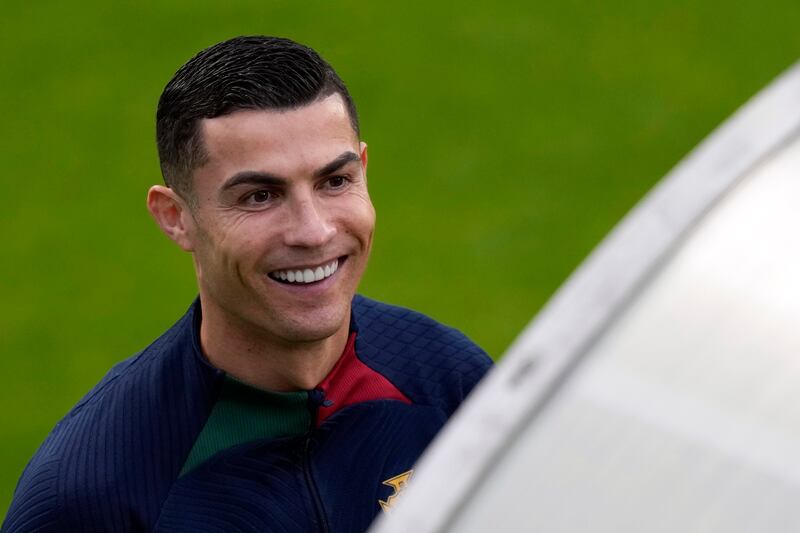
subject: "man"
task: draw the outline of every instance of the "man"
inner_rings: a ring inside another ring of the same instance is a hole
[[[354,295],[371,250],[375,215],[367,190],[367,145],[360,141],[356,109],[341,79],[313,50],[285,39],[242,36],[201,51],[175,74],[162,93],[157,114],[157,143],[166,186],[152,186],[146,199],[150,212],[165,234],[193,256],[200,296],[181,320],[142,352],[116,366],[53,430],[22,475],[2,531],[298,531],[363,532],[379,511],[389,509],[411,475],[414,461],[490,365],[488,357],[464,336],[421,315]]]

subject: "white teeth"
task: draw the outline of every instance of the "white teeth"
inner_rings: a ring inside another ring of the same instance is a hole
[[[291,283],[310,283],[322,280],[334,274],[338,269],[338,258],[327,264],[319,266],[313,269],[309,268],[301,270],[285,270],[272,272],[268,275],[274,279],[282,280]]]

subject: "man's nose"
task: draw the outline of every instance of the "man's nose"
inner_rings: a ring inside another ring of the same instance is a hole
[[[318,204],[313,197],[304,197],[293,200],[290,207],[291,215],[286,229],[284,233],[284,240],[287,246],[308,247],[318,247],[327,243],[336,234],[336,229],[329,216],[325,207]]]

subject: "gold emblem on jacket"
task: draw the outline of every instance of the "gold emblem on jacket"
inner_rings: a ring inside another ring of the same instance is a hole
[[[384,512],[388,512],[395,504],[397,498],[406,486],[414,470],[409,470],[407,471],[384,481],[382,485],[386,485],[392,488],[394,492],[385,500],[379,500],[379,504]]]

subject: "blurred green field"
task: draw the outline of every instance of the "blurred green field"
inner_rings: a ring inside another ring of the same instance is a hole
[[[173,72],[197,50],[233,35],[261,33],[288,36],[315,47],[338,69],[359,104],[364,138],[370,145],[370,189],[379,216],[374,253],[361,291],[372,297],[416,308],[460,328],[497,358],[563,280],[624,213],[686,153],[743,102],[800,57],[800,5],[795,0],[744,2],[670,0],[586,2],[357,2],[148,2],[13,2],[2,5],[0,95],[3,108],[0,213],[3,253],[0,265],[0,371],[6,382],[0,393],[0,517],[4,515],[22,468],[53,425],[112,365],[151,342],[183,312],[196,294],[191,261],[156,230],[143,205],[147,186],[160,180],[155,148],[153,118],[158,94]]]

